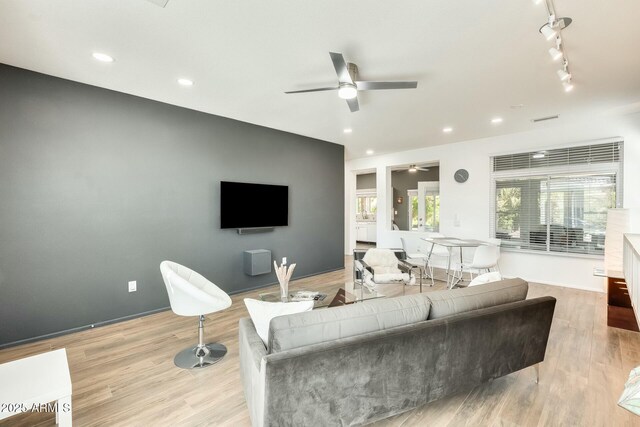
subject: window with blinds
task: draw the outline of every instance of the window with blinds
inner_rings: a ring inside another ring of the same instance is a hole
[[[623,143],[618,141],[593,145],[492,157],[493,192],[492,231],[496,238],[501,238],[503,247],[515,249],[597,255],[603,255],[607,210],[621,205],[621,188]]]

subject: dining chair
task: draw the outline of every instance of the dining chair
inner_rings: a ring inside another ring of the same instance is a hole
[[[480,274],[484,271],[488,273],[493,269],[499,272],[499,268],[500,248],[501,240],[492,238],[493,239],[487,239],[485,245],[479,246],[475,250],[472,262],[468,264],[463,263],[461,267],[462,270],[468,270],[470,277],[470,281],[473,280],[473,270]]]
[[[448,261],[450,256],[453,256],[452,251],[442,246],[432,243],[424,242],[425,247],[423,251],[427,254],[427,258],[425,267],[433,286],[434,282],[434,260],[441,260],[446,263]],[[427,232],[425,237],[440,238],[446,237],[445,235],[437,232]]]

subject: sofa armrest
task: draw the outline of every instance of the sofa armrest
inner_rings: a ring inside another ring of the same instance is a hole
[[[259,369],[262,358],[267,355],[267,350],[262,340],[258,334],[252,321],[250,318],[242,318],[239,322],[239,335],[240,347],[244,346],[246,351],[245,355],[248,356],[247,361],[251,361],[255,367]],[[241,355],[243,350],[241,347]]]
[[[267,355],[267,350],[262,340],[259,336],[251,319],[249,318],[242,318],[239,322],[239,345],[240,367],[240,374],[246,400],[252,421],[253,426],[263,426],[264,399],[265,393],[264,370],[264,359]]]

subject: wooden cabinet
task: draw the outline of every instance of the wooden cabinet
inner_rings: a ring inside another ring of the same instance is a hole
[[[613,327],[635,331],[640,331],[635,316],[632,306],[629,291],[625,279],[617,277],[608,277],[608,306],[607,325]]]

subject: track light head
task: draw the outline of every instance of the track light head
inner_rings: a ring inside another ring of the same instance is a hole
[[[566,70],[562,69],[564,70],[558,70],[557,73],[561,81],[564,82],[570,79],[571,78],[571,74],[569,74]]]
[[[556,19],[555,15],[549,15],[548,22],[543,25],[539,30],[539,31],[546,39],[550,41],[559,34],[559,30],[562,30],[566,28],[572,23],[572,19],[568,17],[561,17]]]
[[[568,79],[562,83],[564,88],[565,92],[570,92],[572,91],[574,86],[573,85],[570,78]]]
[[[547,23],[540,28],[540,32],[547,40],[551,40],[555,37],[557,36],[557,30],[553,28],[551,24]]]
[[[560,60],[563,56],[563,52],[559,49],[555,47],[553,47],[548,50],[549,54],[554,61],[556,61]]]

